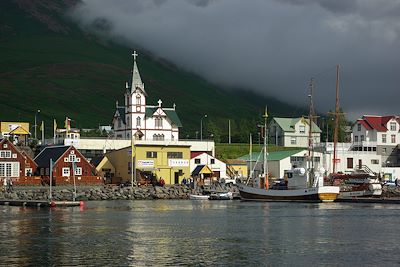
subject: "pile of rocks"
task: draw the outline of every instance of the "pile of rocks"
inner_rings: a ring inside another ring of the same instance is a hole
[[[185,185],[174,185],[161,187],[157,186],[133,187],[106,186],[100,187],[77,187],[76,198],[77,201],[98,200],[133,200],[138,199],[142,200],[147,199],[188,199],[190,194],[205,194],[213,192],[225,192],[230,191],[236,194],[237,190],[236,186],[221,184],[217,184],[209,186],[203,186],[193,189]],[[49,187],[36,187],[26,188],[22,187],[15,187],[12,193],[0,192],[0,199],[21,200],[45,200],[49,199]],[[53,201],[54,200],[64,201],[73,199],[73,188],[53,187],[52,194]]]
[[[391,198],[396,197],[396,198],[400,197],[400,187],[383,186],[382,191],[382,193],[381,197],[384,198]]]

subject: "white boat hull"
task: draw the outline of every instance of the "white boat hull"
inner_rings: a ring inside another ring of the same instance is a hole
[[[192,195],[192,193],[189,197],[189,199],[194,200],[209,200],[209,197],[211,196],[207,195]]]
[[[339,194],[340,187],[336,186],[328,186],[305,188],[299,189],[277,190],[269,189],[269,190],[252,187],[242,184],[238,185],[240,195],[242,200],[265,201],[289,201],[312,202],[332,202],[336,199]]]

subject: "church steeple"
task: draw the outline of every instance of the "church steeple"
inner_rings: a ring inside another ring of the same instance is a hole
[[[133,68],[132,73],[131,92],[132,95],[138,86],[141,90],[142,90],[145,95],[146,93],[144,89],[144,84],[141,79],[139,71],[137,66],[136,59],[136,58],[138,55],[136,51],[134,51],[132,55],[134,60]]]

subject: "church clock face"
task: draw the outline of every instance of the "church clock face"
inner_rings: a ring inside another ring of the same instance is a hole
[[[137,112],[140,112],[140,106],[137,106],[136,109]]]

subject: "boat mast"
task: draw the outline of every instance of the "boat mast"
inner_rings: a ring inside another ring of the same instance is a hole
[[[267,156],[267,120],[268,116],[267,109],[267,105],[265,108],[265,114],[263,115],[264,119],[264,149],[263,147],[264,153],[264,171],[263,175],[265,179],[265,184],[267,191],[269,187],[268,175],[268,171]]]
[[[309,88],[309,95],[308,95],[310,100],[309,107],[309,124],[308,145],[308,156],[309,162],[308,166],[310,169],[309,174],[310,172],[310,182],[313,183],[314,177],[314,156],[313,145],[312,126],[314,118],[314,112],[313,97],[314,83],[314,79],[312,78],[310,79]]]
[[[334,137],[334,142],[333,161],[333,173],[336,173],[337,153],[338,132],[339,122],[339,77],[339,65],[337,65],[336,68],[336,95],[335,114],[335,118]]]

